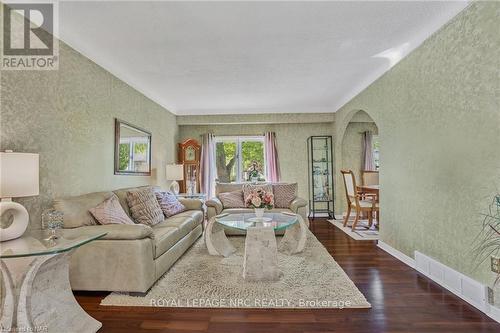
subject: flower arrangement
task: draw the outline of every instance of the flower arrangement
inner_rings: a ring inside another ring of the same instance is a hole
[[[245,200],[245,203],[250,207],[257,208],[263,208],[272,209],[274,205],[274,195],[261,189],[254,189],[250,193]]]

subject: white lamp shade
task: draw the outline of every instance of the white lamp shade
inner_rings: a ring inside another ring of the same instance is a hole
[[[0,152],[0,198],[8,198],[32,196],[39,195],[39,154],[9,152]]]
[[[169,164],[167,165],[166,166],[166,179],[169,180],[175,180],[175,181],[184,179],[184,169],[182,164]]]

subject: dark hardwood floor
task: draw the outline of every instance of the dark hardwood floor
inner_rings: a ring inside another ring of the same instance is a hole
[[[500,332],[500,325],[460,299],[383,251],[373,241],[355,241],[323,219],[316,219],[310,228],[365,296],[372,305],[372,309],[315,310],[251,310],[229,309],[194,309],[135,307],[111,307],[98,305],[106,293],[77,292],[77,299],[83,308],[92,316],[103,323],[102,332],[214,332],[221,333],[260,332],[285,333],[302,332],[371,332],[451,332],[455,333],[492,332]]]

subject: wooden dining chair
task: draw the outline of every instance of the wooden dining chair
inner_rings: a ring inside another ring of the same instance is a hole
[[[361,173],[361,182],[363,186],[370,185],[379,185],[379,171],[367,170],[362,170]],[[378,200],[377,196],[374,194],[364,193],[363,195],[363,199]]]
[[[345,187],[345,190],[347,202],[347,212],[343,224],[344,228],[346,226],[352,209],[355,209],[356,214],[355,219],[352,225],[352,231],[354,231],[359,220],[360,216],[362,212],[367,212],[368,214],[369,227],[371,227],[373,223],[373,213],[378,212],[379,208],[379,204],[375,200],[366,198],[365,200],[361,194],[357,192],[357,188],[354,173],[350,170],[341,170]]]

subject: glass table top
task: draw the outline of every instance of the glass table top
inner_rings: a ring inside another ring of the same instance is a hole
[[[263,219],[266,221],[260,222],[256,221],[256,215],[253,213],[240,213],[238,214],[228,214],[226,215],[222,214],[215,217],[217,222],[225,226],[241,230],[245,230],[250,227],[254,227],[258,225],[265,227],[271,227],[275,230],[282,230],[287,228],[293,225],[299,221],[297,215],[290,215],[282,213],[265,213]]]
[[[97,239],[103,237],[108,233],[102,232],[87,233],[83,235],[77,235],[70,230],[56,230],[58,238],[53,240],[49,239],[50,231],[46,230],[34,230],[25,233],[22,237],[8,241],[0,242],[0,259],[13,258],[55,254],[69,251]]]

